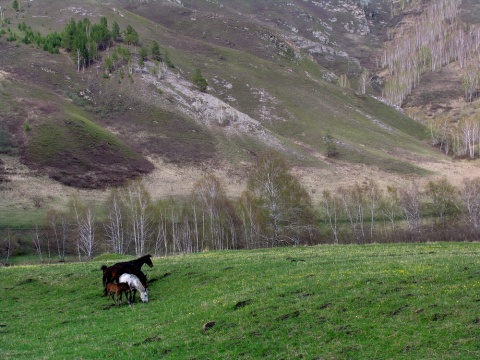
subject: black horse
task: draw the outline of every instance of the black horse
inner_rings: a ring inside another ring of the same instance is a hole
[[[127,273],[135,275],[139,278],[143,286],[146,287],[147,285],[147,278],[145,274],[141,271],[142,266],[146,263],[149,267],[153,267],[150,253],[134,260],[125,262],[120,262],[108,267],[106,265],[102,265],[101,269],[103,272],[103,285],[106,292],[106,284],[113,282],[118,282],[119,277],[123,274]]]

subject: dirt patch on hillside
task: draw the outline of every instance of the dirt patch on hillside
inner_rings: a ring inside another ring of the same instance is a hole
[[[340,186],[351,187],[354,183],[365,184],[370,180],[377,182],[381,189],[385,190],[387,186],[408,187],[413,180],[422,187],[430,180],[435,180],[445,177],[455,186],[460,187],[465,178],[480,177],[480,161],[456,161],[446,158],[445,160],[436,162],[417,162],[416,165],[432,172],[432,175],[420,177],[409,175],[401,175],[396,173],[383,171],[377,168],[359,164],[352,164],[336,160],[331,162],[327,168],[294,167],[292,171],[300,180],[309,193],[316,204],[321,201],[323,190],[337,190]],[[194,184],[204,176],[212,173],[220,179],[225,188],[227,195],[233,198],[238,197],[246,188],[247,179],[250,167],[249,163],[240,163],[236,169],[226,165],[214,168],[182,167],[166,163],[159,159],[149,158],[155,165],[155,171],[143,178],[153,198],[165,198],[171,196],[185,196],[190,194]]]

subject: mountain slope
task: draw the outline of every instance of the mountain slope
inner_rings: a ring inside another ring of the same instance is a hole
[[[30,45],[7,41],[4,35],[0,44],[1,136],[4,188],[17,191],[27,198],[33,194],[24,188],[36,189],[32,170],[70,186],[86,188],[102,188],[120,184],[127,178],[145,177],[154,196],[188,194],[194,181],[206,172],[214,172],[224,179],[230,195],[238,195],[242,189],[250,162],[268,147],[273,147],[284,153],[294,165],[298,175],[312,191],[370,177],[387,183],[426,174],[450,161],[430,146],[427,129],[396,109],[378,100],[382,85],[374,80],[362,95],[360,77],[366,68],[373,68],[375,56],[381,49],[385,27],[390,19],[390,1],[332,1],[327,3],[311,1],[163,1],[126,1],[105,2],[41,1],[22,3],[23,11],[16,14],[10,9],[5,10],[9,28],[17,32],[17,25],[22,21],[43,34],[62,30],[72,17],[78,21],[86,16],[95,24],[105,15],[109,25],[116,21],[123,31],[129,24],[139,33],[141,44],[148,49],[153,40],[159,43],[164,57],[168,54],[175,67],[169,68],[149,58],[142,67],[137,64],[140,47],[131,46],[132,58],[131,77],[118,69],[109,76],[104,75],[104,59],[112,54],[114,47],[102,53],[103,59],[79,73],[69,53],[50,54]],[[192,75],[198,67],[209,84],[207,92],[199,92],[191,82]],[[329,135],[339,152],[338,158],[327,158],[324,138]],[[68,131],[68,125],[82,126],[89,134]],[[45,134],[49,134],[51,147],[42,154]],[[29,187],[16,178],[28,174]],[[349,82],[349,86],[338,86],[341,76]],[[20,159],[30,170],[22,170],[16,159]],[[58,196],[58,184],[49,182]]]

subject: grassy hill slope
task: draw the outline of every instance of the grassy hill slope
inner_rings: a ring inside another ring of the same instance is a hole
[[[435,243],[418,244],[355,246],[326,246],[230,252],[218,252],[154,259],[154,268],[144,268],[150,282],[149,302],[115,307],[102,294],[100,262],[8,267],[1,268],[3,304],[0,314],[1,354],[4,359],[59,358],[102,358],[122,356],[130,358],[143,357],[178,359],[196,359],[367,358],[416,358],[471,359],[480,357],[479,338],[478,293],[479,243]],[[205,332],[202,327],[206,322],[215,322],[214,326]]]

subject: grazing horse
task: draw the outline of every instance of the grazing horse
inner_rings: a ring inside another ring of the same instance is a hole
[[[108,296],[111,296],[116,306],[119,306],[122,302],[122,294],[125,293],[125,296],[128,304],[130,303],[128,298],[128,294],[131,292],[131,288],[128,284],[124,282],[117,283],[119,284],[111,283],[107,284],[106,288],[107,294],[107,299],[108,301]],[[115,300],[115,296],[116,294],[116,298]]]
[[[130,286],[131,291],[130,296],[130,300],[131,302],[135,302],[135,297],[137,289],[140,293],[140,295],[142,302],[148,302],[148,296],[149,292],[148,288],[144,287],[140,281],[138,277],[132,274],[122,274],[119,279],[121,283],[125,282],[126,283]]]
[[[111,282],[119,282],[118,280],[121,275],[125,273],[129,273],[135,275],[139,278],[145,288],[147,284],[147,279],[145,274],[141,270],[142,266],[146,263],[149,267],[153,267],[150,253],[134,260],[125,262],[120,262],[108,267],[106,265],[102,265],[101,270],[103,270],[103,284],[106,294],[106,285]]]

